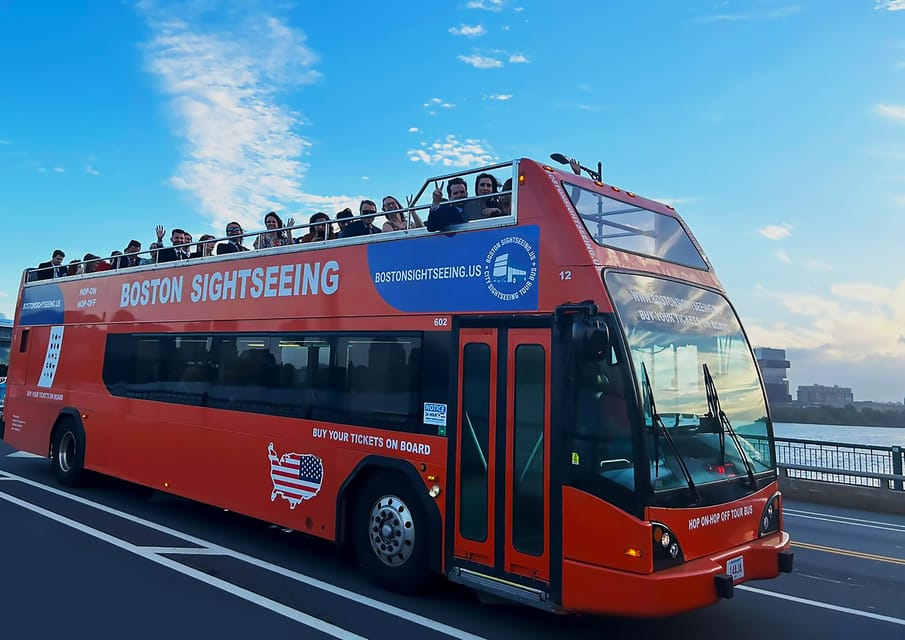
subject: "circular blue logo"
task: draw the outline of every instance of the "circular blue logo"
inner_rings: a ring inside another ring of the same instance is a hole
[[[503,302],[517,300],[528,292],[534,284],[537,276],[537,253],[528,241],[519,236],[510,236],[497,241],[491,248],[485,260],[483,274],[485,282],[491,294]]]

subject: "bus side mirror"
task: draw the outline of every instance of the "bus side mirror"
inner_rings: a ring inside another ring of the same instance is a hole
[[[609,334],[607,326],[594,319],[583,321],[574,321],[572,327],[572,335],[573,349],[580,359],[590,361],[598,361],[607,358],[610,350]]]

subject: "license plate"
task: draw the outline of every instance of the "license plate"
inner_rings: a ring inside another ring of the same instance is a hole
[[[732,577],[734,581],[738,581],[744,577],[744,557],[737,557],[726,562],[726,572]]]

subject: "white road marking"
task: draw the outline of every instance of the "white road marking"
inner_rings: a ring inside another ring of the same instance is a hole
[[[147,553],[170,555],[224,555],[222,551],[217,549],[189,547],[159,547],[144,546],[138,547]]]
[[[737,589],[776,598],[825,609],[895,624],[905,626],[905,619],[901,619],[883,615],[817,601],[770,591],[744,585],[740,585],[735,587]]]
[[[181,564],[164,556],[154,553],[76,521],[20,499],[0,492],[1,499],[67,526],[150,561],[156,563],[261,607],[334,637],[344,640],[367,640],[362,636],[358,635],[243,588],[200,571]]]
[[[8,454],[6,457],[31,458],[42,458],[42,456],[23,451],[16,451]]]
[[[806,519],[823,521],[838,524],[867,528],[893,531],[900,532],[905,532],[905,525],[896,523],[862,519],[823,513],[797,510],[783,509],[784,516],[788,516]]]
[[[0,478],[6,477],[43,490],[118,517],[199,546],[207,551],[194,548],[194,552],[210,554],[218,553],[313,587],[359,604],[394,616],[412,623],[461,640],[486,640],[485,638],[445,624],[438,621],[331,584],[312,577],[236,551],[171,528],[61,490],[6,471],[0,471]],[[7,498],[0,492],[0,498]]]

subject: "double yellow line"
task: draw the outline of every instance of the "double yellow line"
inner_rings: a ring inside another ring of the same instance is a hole
[[[840,555],[901,565],[905,565],[905,559],[896,558],[866,553],[841,549],[808,543],[792,541],[792,546],[800,548],[830,553]]]

